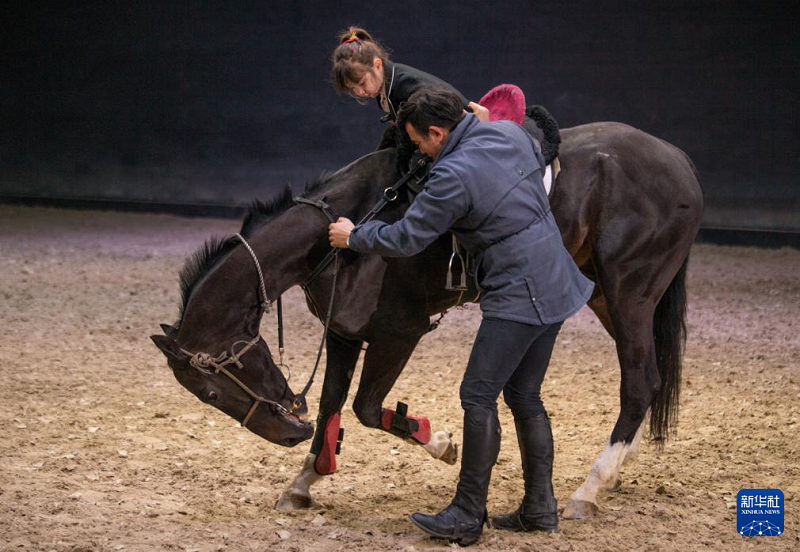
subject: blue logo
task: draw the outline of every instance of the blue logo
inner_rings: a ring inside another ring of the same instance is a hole
[[[778,489],[741,489],[737,495],[737,532],[743,536],[780,536],[784,530],[784,493]]]

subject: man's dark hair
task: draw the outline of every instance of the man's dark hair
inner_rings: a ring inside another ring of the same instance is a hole
[[[458,95],[454,92],[445,88],[421,88],[413,93],[408,100],[402,103],[399,110],[396,123],[399,128],[405,130],[405,123],[410,123],[418,133],[427,137],[429,126],[437,126],[451,131],[464,117],[464,107]]]

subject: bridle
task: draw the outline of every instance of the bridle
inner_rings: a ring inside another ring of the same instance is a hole
[[[272,405],[278,413],[283,415],[291,413],[278,402],[262,397],[253,391],[225,367],[230,364],[236,364],[240,370],[244,367],[239,359],[260,340],[260,334],[248,342],[241,340],[234,343],[231,347],[231,356],[225,350],[215,358],[206,353],[192,353],[183,349],[179,349],[185,354],[190,356],[190,365],[199,371],[207,375],[222,373],[230,379],[249,395],[253,401],[245,417],[241,422],[241,426],[246,428],[248,422],[260,404],[264,403]],[[235,347],[240,343],[246,343],[239,351],[235,351]],[[213,366],[213,370],[208,369]]]
[[[339,268],[339,253],[341,249],[334,247],[300,285],[319,317],[317,305],[310,293],[308,287],[333,261],[334,265],[331,294],[324,323],[324,328],[314,367],[310,377],[300,394],[296,395],[291,407],[287,409],[277,402],[263,397],[255,392],[225,367],[234,363],[240,370],[245,367],[239,359],[254,346],[262,338],[258,334],[250,341],[239,340],[231,345],[231,355],[226,350],[216,357],[203,352],[193,353],[183,349],[179,349],[190,358],[190,365],[205,375],[221,373],[226,376],[250,396],[253,401],[241,424],[244,428],[261,403],[270,404],[280,415],[293,415],[301,408],[305,401],[305,397],[312,385],[319,366],[323,349],[328,335],[336,290],[336,285]],[[363,224],[371,220],[382,211],[385,206],[397,199],[399,189],[418,173],[428,167],[429,161],[423,157],[394,185],[385,189],[382,197],[362,219],[358,224]],[[258,274],[261,314],[269,311],[272,304],[267,295],[264,277],[259,260],[253,249],[240,232],[234,236],[240,240],[252,258]],[[275,301],[277,305],[279,348],[280,359],[278,366],[287,368],[289,372],[288,382],[291,377],[291,371],[283,360],[284,351],[282,303],[280,295]],[[313,200],[302,197],[294,197],[295,203],[312,205],[322,211],[331,223],[337,220],[324,198],[320,200]],[[236,352],[235,347],[242,342],[246,344]]]

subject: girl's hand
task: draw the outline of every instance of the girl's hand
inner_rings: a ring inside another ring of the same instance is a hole
[[[348,240],[351,232],[354,227],[352,221],[344,217],[340,217],[336,222],[329,225],[329,239],[331,246],[343,249],[348,249]]]
[[[472,111],[481,122],[488,122],[490,118],[490,111],[485,107],[475,102],[469,102],[468,106],[469,106]]]

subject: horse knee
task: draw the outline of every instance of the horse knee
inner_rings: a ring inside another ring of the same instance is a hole
[[[353,409],[357,418],[362,425],[371,428],[380,428],[382,409],[380,405],[375,406],[367,401],[359,399],[357,396],[353,405]]]

